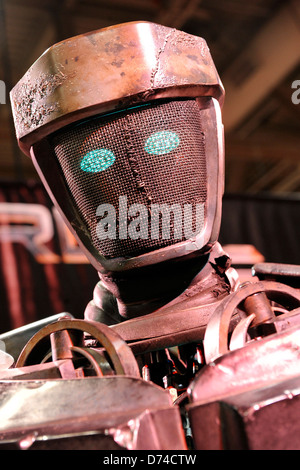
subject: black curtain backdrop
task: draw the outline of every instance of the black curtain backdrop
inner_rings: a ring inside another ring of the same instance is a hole
[[[25,230],[31,225],[29,220],[5,219],[5,206],[0,211],[0,333],[61,312],[69,312],[77,318],[82,318],[86,304],[92,299],[93,289],[99,278],[95,270],[83,257],[79,263],[75,259],[66,261],[63,257],[62,244],[57,232],[56,220],[53,214],[53,207],[42,185],[38,183],[13,183],[5,182],[0,185],[0,203],[12,203],[39,204],[49,209],[48,214],[53,223],[54,235],[46,244],[55,261],[40,261],[24,242],[10,240],[7,230],[18,227]],[[256,197],[252,196],[225,195],[223,202],[223,215],[220,238],[221,244],[253,244],[263,255],[266,261],[294,264],[300,264],[300,251],[298,246],[300,238],[300,198],[273,198],[269,196]]]
[[[266,262],[294,264],[300,265],[300,198],[296,196],[283,198],[266,195],[255,196],[235,195],[225,195],[223,201],[222,221],[219,241],[224,245],[229,244],[252,244],[264,256]]]

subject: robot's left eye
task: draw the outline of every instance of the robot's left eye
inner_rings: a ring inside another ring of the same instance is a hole
[[[80,168],[84,171],[90,173],[95,173],[99,172],[104,171],[112,165],[115,161],[115,157],[114,153],[110,150],[105,148],[100,148],[92,150],[85,154],[80,163]]]
[[[147,139],[144,147],[146,152],[151,155],[164,155],[169,153],[174,150],[179,146],[180,142],[179,136],[174,132],[163,130],[165,131],[160,131],[153,134]]]

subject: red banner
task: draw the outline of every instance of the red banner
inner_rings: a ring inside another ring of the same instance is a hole
[[[78,246],[74,238],[68,230],[40,184],[1,184],[0,195],[0,268],[0,333],[48,316],[63,312],[70,312],[74,317],[82,318],[86,304],[92,299],[94,286],[98,280],[98,275],[94,268],[90,265]]]

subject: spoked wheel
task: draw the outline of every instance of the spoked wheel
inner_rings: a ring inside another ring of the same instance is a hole
[[[111,330],[108,326],[101,323],[89,321],[66,318],[62,318],[58,321],[48,325],[43,328],[30,339],[23,349],[16,363],[16,367],[21,367],[42,364],[48,361],[52,361],[58,365],[62,378],[76,378],[92,375],[100,377],[106,375],[126,375],[134,377],[140,377],[139,367],[133,354],[130,348],[124,340],[115,332]]]

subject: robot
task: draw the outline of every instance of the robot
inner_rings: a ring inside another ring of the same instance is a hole
[[[221,109],[224,101],[224,89],[204,39],[167,27],[147,22],[130,22],[75,37],[51,46],[32,66],[10,93],[17,139],[21,150],[30,157],[50,197],[89,260],[99,274],[99,282],[81,320],[63,312],[54,322],[49,320],[3,335],[2,340],[16,353],[0,373],[0,388],[5,399],[0,408],[1,444],[3,448],[36,449],[167,450],[194,451],[205,449],[258,449],[299,448],[299,395],[300,299],[298,266],[262,264],[253,267],[254,281],[242,284],[227,255],[218,241],[224,185],[224,141]]]

